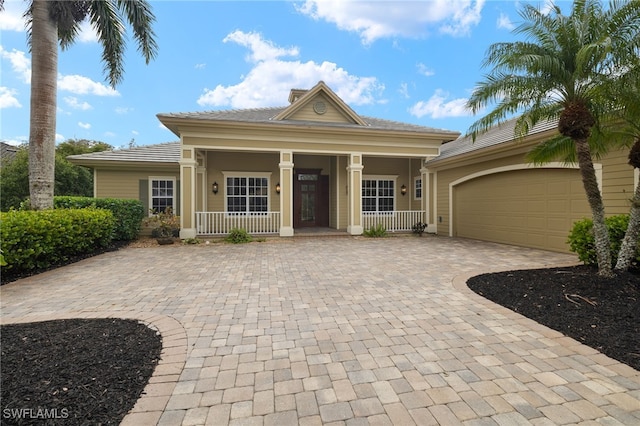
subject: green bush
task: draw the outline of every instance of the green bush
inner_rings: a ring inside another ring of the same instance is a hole
[[[99,208],[111,211],[116,221],[114,229],[113,240],[130,241],[137,238],[141,228],[142,221],[146,216],[143,204],[139,200],[104,198],[78,197],[66,196],[56,196],[54,199],[54,208],[77,209],[91,207]]]
[[[368,229],[363,232],[363,235],[367,237],[377,238],[386,236],[386,228],[381,224],[379,224],[374,227],[372,227]]]
[[[14,272],[48,267],[65,261],[75,255],[82,253],[89,253],[101,248],[108,246],[112,239],[114,225],[115,221],[111,212],[106,210],[93,208],[84,209],[47,210],[37,211],[18,211],[14,210],[4,213],[0,213],[0,234],[4,259],[7,264],[4,269]]]
[[[597,265],[597,256],[595,246],[595,238],[593,232],[593,223],[591,219],[587,218],[575,222],[568,238],[571,251],[577,253],[580,261],[587,265]],[[605,223],[608,229],[610,241],[612,263],[615,265],[620,248],[628,226],[629,215],[618,215],[606,218]],[[636,260],[640,262],[640,246],[636,252]]]
[[[235,244],[248,243],[254,240],[252,237],[245,229],[233,228],[225,239],[225,241]]]

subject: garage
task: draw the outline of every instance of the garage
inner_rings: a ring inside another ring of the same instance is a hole
[[[575,169],[555,168],[505,171],[489,174],[464,181],[453,186],[452,196],[453,218],[453,235],[462,237],[564,252],[568,251],[567,237],[574,221],[587,217],[592,217],[582,184],[579,171]]]

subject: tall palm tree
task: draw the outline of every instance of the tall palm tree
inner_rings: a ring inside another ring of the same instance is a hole
[[[564,15],[558,5],[551,5],[551,9],[547,14],[531,5],[524,5],[519,12],[524,22],[514,31],[525,36],[527,40],[492,44],[488,50],[483,66],[493,68],[475,88],[467,106],[475,113],[495,102],[494,109],[473,124],[468,132],[473,138],[514,115],[519,115],[516,122],[516,137],[524,137],[537,122],[557,119],[560,136],[553,141],[556,147],[567,149],[566,141],[570,140],[573,145],[570,149],[577,160],[593,218],[599,274],[605,276],[613,275],[604,207],[592,159],[592,147],[589,142],[592,132],[599,129],[601,120],[612,109],[620,106],[608,94],[616,91],[622,80],[621,75],[638,71],[630,51],[637,52],[640,17],[640,2],[612,0],[606,9],[598,0],[575,0],[569,15]],[[598,152],[604,151],[607,147],[596,145]]]
[[[99,42],[102,46],[102,59],[109,84],[114,87],[122,80],[124,72],[125,28],[123,17],[132,28],[134,38],[140,52],[147,64],[156,56],[157,46],[152,26],[155,19],[147,0],[30,0],[28,9],[25,15],[27,19],[28,39],[32,56],[31,96],[29,149],[29,164],[30,198],[32,208],[39,209],[52,208],[53,202],[55,143],[57,95],[57,74],[58,42],[63,50],[69,48],[76,40],[81,24],[85,19],[89,20],[97,34]],[[1,9],[5,0],[0,0]]]

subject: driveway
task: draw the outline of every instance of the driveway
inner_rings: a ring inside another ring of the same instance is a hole
[[[119,317],[140,319],[163,334],[163,356],[145,392],[122,424],[145,425],[255,424],[260,425],[315,424],[355,425],[366,424],[526,425],[569,424],[640,424],[640,373],[564,336],[479,297],[464,287],[465,277],[490,270],[539,267],[576,262],[575,256],[474,241],[429,236],[377,239],[357,237],[313,237],[284,239],[241,245],[218,244],[148,248],[129,248],[99,256],[1,287],[2,323],[73,317]]]

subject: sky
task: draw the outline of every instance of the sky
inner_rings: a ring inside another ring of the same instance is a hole
[[[465,0],[362,1],[344,0],[268,1],[150,1],[156,21],[153,26],[159,48],[157,58],[147,65],[137,50],[134,40],[129,36],[124,62],[125,72],[123,82],[113,89],[107,84],[101,60],[101,48],[89,23],[84,23],[76,43],[59,54],[56,140],[85,139],[105,142],[117,148],[177,141],[178,137],[161,125],[155,114],[285,106],[291,89],[309,89],[322,80],[360,115],[456,131],[464,133],[479,116],[474,116],[464,107],[475,86],[489,70],[482,67],[484,56],[491,43],[515,41],[519,36],[513,32],[520,22],[518,1]],[[31,63],[23,16],[27,3],[23,0],[5,0],[5,9],[0,14],[0,140],[15,145],[28,142]],[[544,1],[530,3],[546,7]]]

